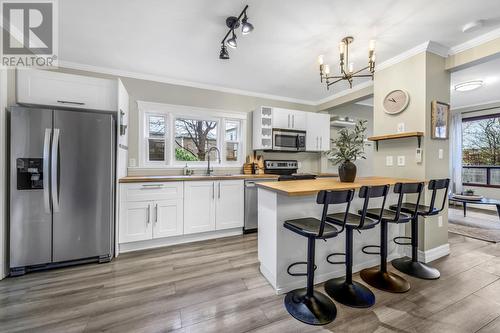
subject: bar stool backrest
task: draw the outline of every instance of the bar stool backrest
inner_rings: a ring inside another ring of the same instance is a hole
[[[396,212],[394,221],[398,221],[400,218],[400,214],[403,201],[405,194],[418,194],[415,209],[411,217],[415,217],[418,211],[418,207],[420,203],[421,195],[424,187],[424,183],[420,182],[418,183],[396,183],[394,186],[394,192],[399,194]]]
[[[432,191],[431,200],[429,208],[427,215],[436,215],[440,213],[444,208],[446,203],[448,190],[450,181],[450,179],[433,179],[435,180],[430,180],[428,185],[428,189]],[[443,196],[443,199],[442,204],[440,209],[436,211],[434,211],[434,209],[436,197],[438,190],[443,190],[441,189],[445,189]]]
[[[326,219],[328,212],[328,206],[331,204],[342,204],[347,203],[346,208],[344,215],[344,226],[345,225],[347,217],[351,202],[354,196],[354,190],[350,189],[351,190],[333,191],[320,191],[317,196],[316,204],[323,204],[323,208],[320,227],[318,237],[320,237],[323,235],[324,227]],[[343,231],[344,227],[343,226],[339,233]]]
[[[383,197],[383,201],[380,210],[380,215],[379,223],[382,218],[385,205],[386,199],[390,186],[388,185],[381,185],[379,186],[364,186],[360,188],[359,193],[359,197],[364,199],[363,209],[361,215],[360,223],[358,227],[359,229],[363,228],[365,220],[370,198],[376,198]]]

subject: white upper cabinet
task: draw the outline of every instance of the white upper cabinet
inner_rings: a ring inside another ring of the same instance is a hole
[[[273,128],[287,129],[298,130],[306,130],[306,112],[279,108],[273,108],[272,119]]]
[[[217,198],[216,205],[216,230],[228,229],[231,228],[243,227],[244,217],[244,185],[242,180],[229,180],[225,181],[220,181],[216,183]]]
[[[307,113],[306,145],[306,151],[328,151],[330,148],[330,114],[311,113]]]
[[[22,104],[52,106],[109,111],[118,111],[117,87],[118,81],[55,72],[47,70],[25,69],[17,69],[17,76],[16,85],[17,103]]]

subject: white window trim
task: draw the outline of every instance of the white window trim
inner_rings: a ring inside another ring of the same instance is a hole
[[[233,167],[241,167],[244,163],[244,158],[246,155],[246,130],[248,113],[244,112],[232,111],[177,105],[149,102],[141,101],[137,101],[139,117],[139,133],[138,137],[139,157],[139,168],[164,169],[178,169],[183,167],[187,164],[190,168],[202,168],[206,167],[207,161],[175,161],[175,131],[174,129],[175,119],[182,118],[210,120],[218,122],[218,137],[217,146],[221,153],[221,164],[216,161],[212,161],[212,165],[216,168]],[[166,158],[164,162],[155,161],[151,162],[147,161],[147,147],[145,141],[146,126],[145,119],[146,114],[166,115],[166,131],[167,131],[165,151]],[[239,149],[237,161],[226,161],[226,143],[224,134],[225,123],[230,120],[235,121],[240,121],[239,138]]]

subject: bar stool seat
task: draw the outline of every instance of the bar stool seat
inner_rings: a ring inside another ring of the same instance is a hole
[[[358,227],[360,223],[361,215],[356,214],[352,213],[348,213],[346,217],[345,227],[356,227],[356,229],[364,230],[374,228],[378,223],[378,221],[368,218],[364,218],[364,224],[360,229]],[[335,213],[327,215],[328,219],[328,222],[336,225],[343,226],[344,224],[344,213]]]
[[[430,215],[434,215],[438,213],[440,211],[434,207],[431,211],[429,206],[419,204],[418,207],[416,204],[412,203],[404,202],[406,203],[402,203],[401,207],[401,211],[405,213],[412,214],[414,213],[417,208],[417,213],[420,214],[424,213]],[[397,205],[391,205],[389,208],[392,210],[396,210],[397,209]]]
[[[391,210],[384,209],[382,213],[382,219],[383,219],[389,222],[393,222],[396,218],[396,212]],[[367,210],[366,215],[369,218],[378,220],[380,217],[380,209],[378,208],[372,208]],[[400,212],[400,218],[395,222],[393,223],[399,223],[404,222],[400,220],[406,220],[406,221],[410,219],[410,215],[402,214]],[[397,205],[393,205],[390,207],[395,206],[397,209]],[[358,211],[361,213],[362,211],[363,210]]]
[[[284,227],[294,232],[307,237],[312,237],[324,239],[335,237],[338,235],[338,230],[335,226],[325,223],[323,232],[320,238],[318,235],[320,232],[321,221],[315,218],[307,217],[303,218],[290,220],[285,221]]]

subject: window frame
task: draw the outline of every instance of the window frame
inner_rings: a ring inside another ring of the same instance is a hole
[[[246,122],[248,118],[248,113],[186,106],[141,101],[137,101],[139,117],[139,164],[134,168],[157,168],[166,169],[170,168],[177,169],[184,167],[187,164],[189,168],[198,169],[206,168],[207,161],[177,161],[175,158],[175,121],[178,119],[187,119],[217,121],[217,147],[221,153],[221,163],[219,164],[217,160],[211,161],[211,165],[217,168],[222,167],[234,167],[243,165],[246,152]],[[165,161],[149,161],[148,144],[146,133],[149,134],[147,126],[150,124],[146,121],[146,117],[151,115],[156,116],[164,116],[166,120],[165,153]],[[239,122],[238,137],[238,157],[236,161],[226,161],[226,150],[225,129],[227,121],[232,121]]]
[[[462,170],[467,168],[472,169],[486,169],[486,184],[480,183],[470,183],[462,181],[463,186],[475,187],[496,188],[500,188],[500,185],[491,184],[491,169],[500,169],[500,165],[464,165],[462,159]],[[476,116],[464,117],[462,119],[462,124],[467,122],[478,121],[486,119],[496,118],[500,118],[500,113],[496,113],[492,114],[488,114]],[[462,141],[463,139],[463,131],[462,133]],[[462,154],[464,148],[462,146]]]

